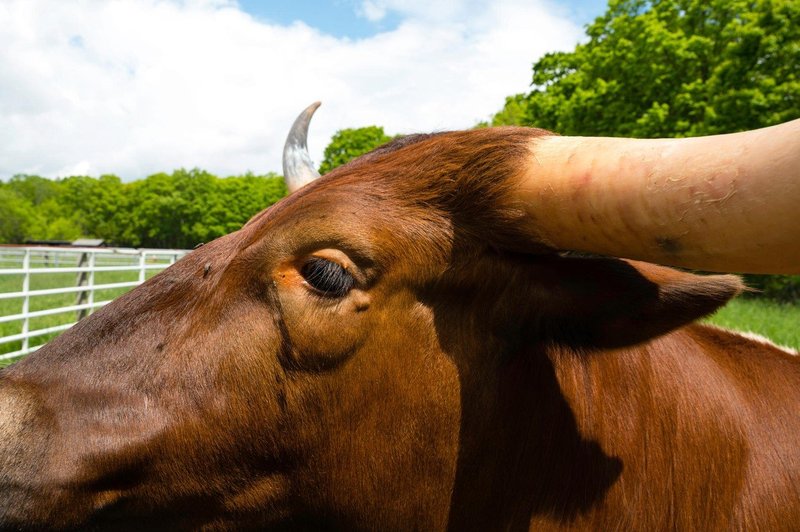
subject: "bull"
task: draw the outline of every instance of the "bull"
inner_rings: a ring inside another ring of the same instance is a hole
[[[208,244],[89,317],[26,359],[0,372],[0,528],[4,530],[147,529],[549,530],[788,529],[800,522],[800,360],[785,349],[694,321],[715,311],[744,288],[738,276],[693,274],[654,263],[720,271],[796,270],[800,152],[800,121],[752,132],[696,139],[660,140],[569,138],[529,128],[496,128],[403,137],[317,179],[304,144],[314,105],[298,117],[287,142],[284,164],[292,195],[251,219],[242,229]]]

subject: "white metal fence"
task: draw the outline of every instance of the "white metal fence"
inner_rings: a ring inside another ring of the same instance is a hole
[[[183,250],[106,248],[37,247],[0,246],[0,361],[18,358],[37,349],[85,316],[169,266],[189,251]]]

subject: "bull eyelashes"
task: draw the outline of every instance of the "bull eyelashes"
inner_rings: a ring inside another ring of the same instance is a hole
[[[335,262],[319,257],[312,257],[301,267],[301,274],[309,285],[322,295],[328,297],[343,297],[353,288],[355,281],[349,272],[343,267]]]

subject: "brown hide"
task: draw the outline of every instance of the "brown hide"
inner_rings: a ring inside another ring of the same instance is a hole
[[[688,324],[718,308],[742,288],[733,276],[698,276],[648,264],[613,259],[558,256],[530,239],[524,228],[531,224],[513,198],[519,164],[537,130],[508,128],[406,138],[337,170],[255,217],[239,231],[203,246],[158,276],[94,314],[28,358],[0,373],[0,529],[181,529],[516,530],[558,528],[591,529],[788,529],[800,522],[800,415],[800,362],[783,351],[716,329]],[[353,285],[344,294],[322,294],[307,274],[312,261],[338,264]]]

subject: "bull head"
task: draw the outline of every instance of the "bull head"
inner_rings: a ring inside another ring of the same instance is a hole
[[[536,517],[568,523],[599,505],[629,465],[623,451],[611,451],[580,414],[590,405],[608,417],[613,394],[595,390],[589,368],[605,360],[625,368],[641,367],[632,353],[649,353],[651,341],[717,309],[742,288],[736,277],[698,276],[650,264],[610,258],[561,255],[556,250],[568,249],[718,269],[726,251],[715,246],[716,233],[742,232],[742,222],[708,215],[735,207],[749,221],[759,200],[744,180],[754,160],[729,144],[733,137],[678,141],[561,138],[537,129],[503,128],[404,137],[303,186],[309,164],[304,139],[316,103],[302,114],[287,142],[284,166],[293,194],[250,220],[242,229],[208,244],[89,317],[29,357],[0,373],[0,529],[122,528],[438,529],[527,527]],[[759,152],[770,147],[769,132],[747,133],[745,147]],[[591,393],[591,399],[576,396],[570,382]],[[754,154],[789,165],[772,152]]]

